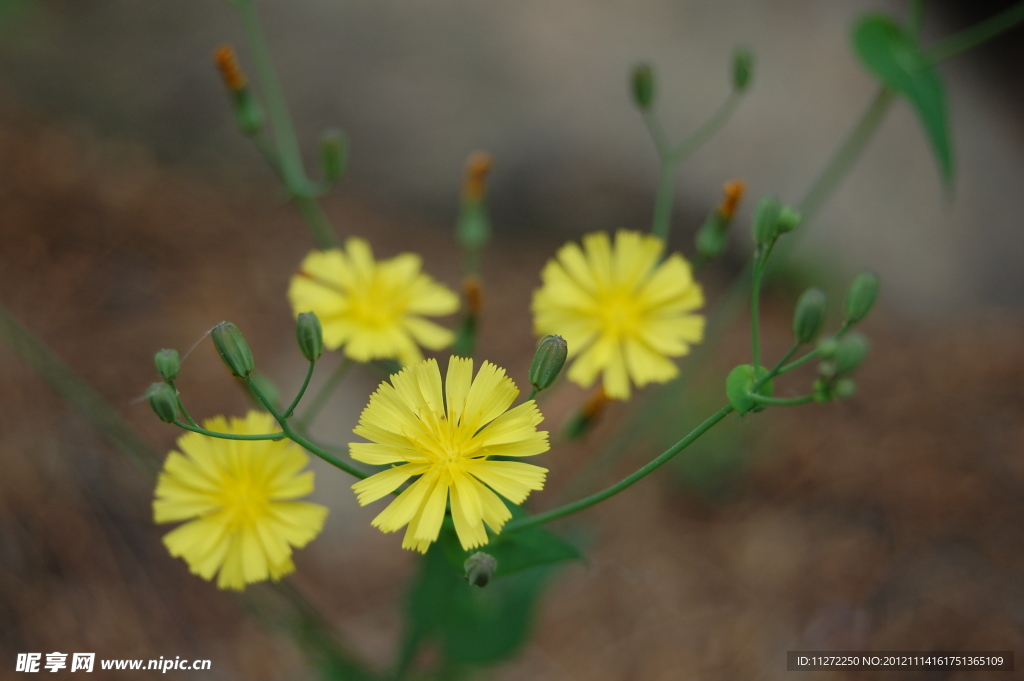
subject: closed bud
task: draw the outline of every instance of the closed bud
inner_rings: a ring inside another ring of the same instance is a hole
[[[778,225],[782,207],[778,199],[772,196],[765,196],[760,200],[755,211],[753,223],[753,234],[755,243],[759,245],[766,245],[775,239],[778,235]]]
[[[549,335],[541,340],[529,369],[528,380],[536,390],[543,390],[549,387],[554,383],[566,361],[567,355],[567,343],[563,337],[556,335]]]
[[[836,375],[842,375],[853,371],[862,363],[869,351],[869,343],[863,335],[853,332],[845,336],[841,339],[834,355],[835,371]]]
[[[818,335],[825,321],[826,307],[826,297],[823,291],[815,287],[804,292],[799,299],[796,305],[793,324],[793,330],[796,340],[801,343],[809,343]]]
[[[465,577],[472,586],[485,587],[493,577],[496,571],[498,563],[494,557],[486,553],[478,551],[467,558],[464,563]]]
[[[781,211],[776,225],[776,229],[779,234],[784,234],[792,231],[798,227],[802,220],[802,216],[800,212],[789,206],[784,206]]]
[[[844,377],[837,380],[834,387],[834,395],[839,398],[847,399],[853,397],[856,392],[856,384],[853,378]]]
[[[833,358],[838,347],[838,342],[835,338],[830,336],[819,341],[817,345],[817,351],[819,356],[824,359],[829,359]]]
[[[633,98],[636,105],[642,110],[649,110],[653,104],[655,93],[655,86],[653,70],[649,64],[644,63],[636,66],[633,70],[631,80]]]
[[[846,321],[851,324],[856,323],[865,318],[872,308],[877,297],[880,282],[878,277],[873,271],[865,270],[854,279],[847,293],[844,309]]]
[[[734,51],[732,69],[732,81],[733,89],[738,92],[742,92],[747,89],[753,77],[754,61],[754,54],[749,50],[744,48],[740,48]]]
[[[296,336],[300,350],[305,358],[311,362],[318,360],[323,353],[323,335],[321,323],[315,313],[311,312],[298,314],[296,324]]]
[[[724,218],[717,209],[708,218],[698,231],[695,238],[695,245],[698,255],[705,260],[713,260],[719,258],[726,250],[728,243],[728,232],[729,220]]]
[[[832,400],[832,383],[828,380],[824,378],[819,378],[814,381],[812,390],[814,401],[818,403],[826,403]]]
[[[332,184],[338,181],[347,167],[348,155],[348,140],[340,130],[328,130],[322,135],[320,143],[320,155],[321,171],[325,181]]]
[[[254,360],[250,348],[237,326],[230,322],[224,321],[215,326],[211,334],[216,350],[225,364],[236,377],[246,377],[254,370]]]
[[[178,416],[178,407],[177,394],[176,390],[167,383],[159,382],[155,382],[146,390],[146,397],[152,409],[161,420],[166,423],[171,423],[175,422]]]
[[[157,370],[161,377],[167,382],[173,382],[178,377],[180,369],[180,359],[178,351],[174,349],[162,349],[155,354],[154,361]]]
[[[263,114],[262,109],[249,88],[247,87],[232,94],[236,124],[240,131],[247,135],[252,136],[261,130],[263,123]]]

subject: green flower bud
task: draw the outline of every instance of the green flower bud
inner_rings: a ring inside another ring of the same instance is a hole
[[[296,325],[296,336],[300,350],[305,358],[311,362],[318,360],[323,353],[323,335],[321,323],[314,312],[306,312],[298,315]]]
[[[703,260],[713,260],[719,258],[726,250],[728,243],[728,228],[730,220],[725,219],[716,209],[708,218],[698,231],[695,238],[696,251]]]
[[[813,391],[814,401],[818,403],[826,403],[832,400],[832,386],[831,382],[824,378],[817,378],[813,384]]]
[[[146,390],[146,397],[152,409],[161,420],[166,423],[174,423],[178,416],[178,407],[177,394],[176,390],[167,383],[159,382],[155,382]]]
[[[650,109],[653,103],[655,95],[655,84],[653,70],[649,64],[644,63],[636,66],[633,70],[632,75],[632,93],[635,104],[642,110],[646,110]]]
[[[842,338],[835,353],[834,359],[836,376],[846,374],[854,370],[862,363],[869,351],[869,343],[863,335],[853,332]]]
[[[782,207],[778,199],[772,196],[766,196],[761,198],[756,208],[753,223],[753,234],[755,243],[759,245],[767,245],[779,235],[778,227],[779,219],[782,211]]]
[[[853,397],[856,392],[856,384],[853,378],[846,377],[836,380],[833,391],[836,397],[846,399]]]
[[[749,50],[744,48],[740,48],[734,51],[732,69],[732,81],[733,89],[738,92],[743,92],[749,85],[753,75],[754,61],[754,54]]]
[[[813,287],[802,294],[796,305],[793,324],[793,330],[796,340],[801,343],[809,343],[818,335],[825,321],[826,307],[826,297],[823,291]]]
[[[541,340],[528,372],[528,380],[536,390],[543,390],[549,387],[554,383],[566,361],[567,355],[567,342],[559,335],[549,335]]]
[[[784,234],[790,232],[797,228],[802,220],[802,216],[800,212],[789,206],[784,206],[780,212],[776,227],[778,234]]]
[[[261,130],[263,123],[263,111],[248,86],[244,88],[232,93],[232,101],[234,109],[236,124],[240,131],[249,136],[255,135]]]
[[[178,377],[180,370],[180,359],[178,351],[174,349],[162,349],[154,356],[154,361],[157,371],[166,382],[173,382]]]
[[[465,577],[472,586],[485,587],[493,577],[496,571],[498,563],[494,557],[486,553],[477,551],[464,561]]]
[[[844,309],[846,321],[851,324],[857,323],[867,316],[874,304],[877,297],[880,282],[878,277],[873,271],[865,270],[855,277],[847,293]]]
[[[834,356],[838,346],[838,342],[834,337],[830,336],[820,340],[817,345],[817,350],[820,357],[824,359],[830,359]]]
[[[346,137],[341,131],[332,129],[325,132],[320,141],[320,156],[321,170],[324,180],[332,184],[338,181],[347,167],[348,155],[348,141]]]
[[[211,334],[216,350],[225,364],[236,377],[246,377],[254,370],[254,360],[250,348],[236,325],[225,321],[215,326]]]

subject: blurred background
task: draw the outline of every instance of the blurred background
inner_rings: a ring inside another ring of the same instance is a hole
[[[536,632],[519,656],[489,674],[497,679],[783,679],[786,649],[1024,650],[1024,360],[1024,295],[1022,33],[1018,30],[944,65],[957,163],[956,189],[946,194],[912,110],[900,102],[765,296],[768,357],[788,349],[791,305],[805,285],[820,285],[830,293],[836,325],[845,284],[864,266],[881,274],[883,298],[865,329],[874,344],[853,401],[732,419],[655,477],[560,527],[583,538],[589,561],[560,571],[538,610]],[[680,168],[673,245],[691,255],[692,234],[718,202],[723,181],[741,177],[749,188],[727,257],[700,275],[712,305],[749,257],[748,218],[760,194],[798,201],[866,106],[876,87],[850,53],[849,26],[867,10],[906,14],[904,2],[594,0],[265,2],[259,4],[303,144],[312,159],[322,129],[341,126],[353,142],[349,173],[324,206],[340,234],[367,236],[380,257],[417,250],[434,276],[456,288],[460,277],[452,236],[465,157],[478,148],[495,155],[489,193],[495,235],[487,256],[481,352],[523,383],[533,344],[527,307],[542,264],[562,242],[589,231],[648,227],[657,175],[656,156],[627,90],[631,66],[650,60],[659,78],[658,111],[675,141],[697,127],[728,96],[731,52],[741,44],[758,55],[754,86],[729,126]],[[134,424],[159,456],[173,447],[176,431],[157,422],[140,396],[153,379],[152,354],[161,347],[191,348],[214,323],[230,318],[247,334],[261,368],[290,392],[303,377],[284,290],[312,241],[254,149],[236,130],[210,55],[219,43],[232,42],[251,71],[238,18],[226,2],[133,3],[122,0],[0,0],[0,300]],[[211,658],[211,678],[311,678],[294,643],[167,555],[151,517],[152,482],[6,346],[0,348],[0,678],[12,677],[17,652],[94,651],[101,658]],[[349,647],[381,670],[399,641],[404,587],[415,558],[368,525],[375,511],[356,507],[346,480],[317,462],[318,500],[332,508],[324,535],[297,556],[296,586],[322,608]],[[614,405],[589,439],[545,456],[552,481],[532,502],[538,510],[593,491],[648,459],[721,404],[723,375],[748,356],[749,330],[741,321],[692,367],[686,388],[648,389],[631,405]],[[205,342],[185,361],[180,387],[193,415],[243,414],[248,402]],[[317,426],[325,441],[345,443],[376,378],[353,374]],[[928,43],[983,19],[1009,3],[930,2],[923,32]],[[550,430],[558,429],[585,394],[567,386],[542,404]],[[779,395],[805,393],[811,373],[777,385]]]

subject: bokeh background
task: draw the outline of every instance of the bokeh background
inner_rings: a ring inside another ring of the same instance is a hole
[[[957,161],[956,190],[946,194],[910,108],[899,103],[766,295],[766,352],[785,351],[792,303],[805,285],[820,284],[831,294],[835,316],[849,277],[865,266],[881,274],[884,296],[866,327],[873,349],[852,401],[733,419],[653,478],[560,527],[584,543],[589,560],[559,572],[538,612],[535,634],[518,657],[486,674],[496,679],[772,679],[785,677],[786,649],[1024,650],[1024,336],[1022,59],[1020,30],[944,65]],[[533,346],[527,306],[541,266],[559,244],[585,232],[648,225],[658,165],[626,85],[631,65],[649,59],[659,75],[659,111],[675,140],[697,127],[729,93],[729,57],[740,44],[759,57],[753,89],[730,125],[682,167],[677,184],[674,244],[689,254],[693,231],[718,201],[723,181],[742,177],[749,189],[728,257],[701,273],[712,304],[750,254],[746,224],[757,195],[799,200],[867,103],[875,87],[849,51],[848,28],[866,10],[905,13],[905,2],[592,0],[496,2],[380,0],[265,2],[259,3],[306,151],[313,153],[321,129],[341,126],[352,140],[351,170],[324,207],[340,233],[367,236],[380,256],[418,250],[432,274],[456,288],[460,275],[452,237],[464,158],[478,148],[496,157],[489,191],[495,235],[487,257],[482,352],[522,382]],[[247,64],[240,26],[228,2],[0,1],[0,301],[111,402],[162,456],[177,434],[156,421],[139,397],[154,376],[151,355],[165,345],[187,351],[216,321],[234,320],[248,336],[261,368],[290,392],[303,376],[283,291],[312,242],[254,150],[236,130],[209,55],[220,42],[235,42]],[[211,658],[210,679],[313,678],[292,640],[168,556],[150,519],[152,481],[5,345],[0,347],[0,678],[12,677],[17,652],[93,651],[101,658]],[[415,558],[368,525],[374,510],[357,508],[343,476],[316,463],[319,500],[332,508],[325,533],[299,556],[295,585],[323,610],[350,650],[384,670],[399,640],[404,587]],[[684,390],[647,390],[632,406],[615,405],[591,438],[545,456],[552,482],[532,503],[542,509],[600,487],[658,452],[722,403],[722,376],[747,356],[748,328],[741,321],[703,356]],[[249,403],[204,342],[187,359],[180,386],[194,415],[241,414]],[[317,425],[323,439],[344,444],[376,378],[353,373]],[[923,35],[932,41],[996,12],[1002,3],[930,2]],[[554,430],[585,393],[566,386],[541,405]],[[997,673],[914,674],[913,678],[1011,678]],[[787,395],[803,393],[810,374],[778,385]]]

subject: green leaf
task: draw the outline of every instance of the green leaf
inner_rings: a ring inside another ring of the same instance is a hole
[[[951,188],[954,172],[954,163],[950,138],[945,92],[942,81],[934,65],[913,38],[887,16],[870,13],[857,23],[853,32],[854,49],[869,71],[879,78],[884,86],[906,98],[916,111],[932,147],[946,188]]]
[[[409,594],[407,631],[400,657],[400,668],[408,668],[422,643],[428,640],[436,641],[447,660],[465,664],[490,664],[512,656],[528,637],[535,604],[556,563],[582,559],[579,551],[569,543],[540,526],[493,536],[489,544],[470,551],[462,549],[451,519],[447,516],[437,542],[429,549]],[[465,578],[464,565],[466,557],[480,549],[498,560],[494,579],[484,588],[471,586]],[[509,505],[514,517],[521,517],[526,513],[517,506]]]
[[[478,550],[490,554],[498,561],[495,580],[526,569],[571,560],[582,560],[582,554],[570,543],[540,526],[525,529],[493,536],[487,545],[468,551],[463,550],[454,532],[443,535],[441,541],[449,561],[455,567],[461,570],[466,558]],[[527,516],[519,506],[508,504],[514,519]]]
[[[726,381],[726,394],[730,404],[738,413],[743,414],[753,411],[758,411],[762,408],[748,396],[756,379],[768,374],[768,370],[763,366],[755,373],[753,366],[744,364],[736,367],[729,374]],[[757,393],[764,396],[772,396],[772,382],[768,381],[760,387]]]

